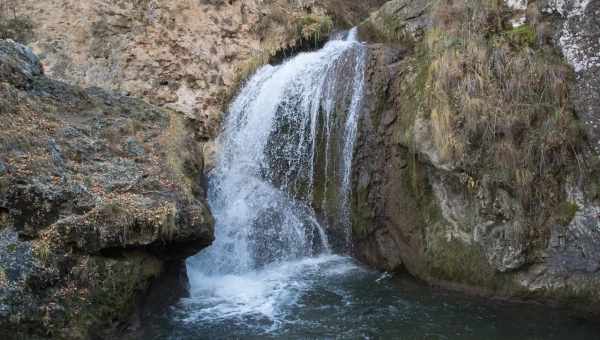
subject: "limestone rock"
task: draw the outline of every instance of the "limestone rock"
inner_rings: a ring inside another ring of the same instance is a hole
[[[600,2],[587,0],[545,1],[547,5],[543,9],[546,13],[559,15],[555,37],[564,56],[577,73],[576,86],[573,90],[573,94],[576,99],[577,112],[584,125],[588,136],[597,154],[600,154],[600,33],[598,29],[600,22]]]
[[[386,2],[379,10],[373,12],[367,20],[361,24],[361,33],[371,39],[398,40],[417,40],[421,38],[425,29],[430,26],[430,16],[427,14],[433,3],[432,1],[416,0],[394,0]]]
[[[295,45],[301,23],[306,18],[329,15],[349,25],[366,16],[369,10],[381,5],[382,0],[355,1],[337,0],[320,1],[256,0],[212,1],[160,0],[96,2],[91,0],[43,1],[27,0],[18,4],[17,13],[32,19],[35,30],[31,45],[36,53],[42,56],[42,62],[49,77],[86,87],[94,86],[143,98],[155,105],[178,110],[197,119],[199,133],[208,138],[216,137],[224,108],[248,65],[259,66],[262,55]]]
[[[127,326],[137,307],[138,300],[168,267],[179,265],[182,260],[209,245],[213,239],[213,221],[205,200],[200,181],[203,166],[200,141],[195,139],[192,124],[183,114],[158,108],[135,99],[114,95],[97,88],[83,90],[45,77],[40,62],[28,47],[9,41],[0,41],[0,158],[2,165],[0,176],[0,337],[7,339],[27,337],[56,338],[77,338],[106,337]]]

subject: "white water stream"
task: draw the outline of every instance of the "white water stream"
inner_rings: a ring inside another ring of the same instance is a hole
[[[332,40],[318,51],[300,54],[278,66],[265,65],[249,80],[231,106],[220,139],[220,154],[217,165],[210,177],[209,202],[216,221],[216,241],[212,246],[188,261],[192,297],[186,301],[199,306],[187,317],[194,321],[230,318],[267,318],[271,327],[285,319],[285,313],[312,284],[316,273],[338,275],[356,268],[351,262],[331,254],[325,226],[320,224],[308,202],[313,198],[319,133],[325,138],[325,173],[334,168],[340,180],[327,178],[325,185],[338,185],[342,194],[340,219],[349,224],[349,203],[352,156],[357,132],[358,116],[363,100],[366,48],[357,41],[355,28],[342,38]],[[331,140],[335,129],[340,129],[343,141]],[[334,165],[330,159],[332,153],[342,154]],[[340,264],[333,268],[326,264],[332,262]]]

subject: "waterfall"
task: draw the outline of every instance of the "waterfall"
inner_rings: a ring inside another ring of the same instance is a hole
[[[332,256],[328,240],[326,223],[318,220],[315,209],[326,210],[315,201],[317,195],[334,187],[340,194],[338,211],[321,211],[333,214],[346,225],[348,243],[350,232],[349,203],[352,157],[357,131],[358,117],[362,103],[367,48],[357,41],[356,28],[344,35],[334,38],[318,51],[300,54],[278,66],[265,65],[247,82],[231,105],[224,124],[224,129],[218,141],[221,150],[217,164],[210,176],[208,199],[216,221],[216,240],[212,246],[188,261],[192,295],[212,300],[224,314],[260,310],[263,315],[272,314],[278,303],[289,300],[290,282],[295,281],[295,289],[307,283],[290,279],[305,270],[304,266]],[[323,186],[316,191],[317,173],[323,173]],[[257,290],[248,293],[253,284],[258,286]],[[228,287],[228,292],[221,291],[222,287]]]

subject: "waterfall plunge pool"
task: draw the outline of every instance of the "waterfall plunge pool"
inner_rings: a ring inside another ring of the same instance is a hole
[[[349,204],[353,154],[365,86],[366,47],[357,40],[356,29],[343,36],[338,35],[318,51],[302,53],[280,65],[263,67],[248,81],[230,107],[219,142],[220,151],[216,166],[210,175],[208,197],[216,223],[216,239],[214,244],[187,262],[191,297],[182,300],[166,313],[146,322],[145,339],[486,339],[597,339],[600,331],[589,323],[575,321],[558,312],[532,306],[503,305],[427,288],[409,280],[393,277],[363,268],[348,257],[335,255],[331,247],[326,222],[317,220],[316,208],[345,228],[338,236],[348,247],[350,239]]]
[[[396,277],[364,268],[347,257],[327,255],[272,265],[261,270],[244,274],[214,277],[195,277],[202,280],[201,285],[191,284],[201,291],[192,292],[192,297],[184,299],[166,313],[147,322],[145,339],[197,340],[202,339],[365,339],[492,340],[555,340],[598,339],[600,326],[587,321],[571,318],[561,311],[545,307],[486,300],[426,286],[408,277]]]

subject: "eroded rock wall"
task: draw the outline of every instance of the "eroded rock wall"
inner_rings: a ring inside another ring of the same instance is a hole
[[[595,133],[588,123],[593,107],[587,104],[588,95],[580,87],[591,86],[598,77],[594,71],[592,49],[582,49],[591,53],[585,67],[578,67],[564,47],[564,29],[570,20],[577,20],[577,25],[595,20],[589,7],[581,6],[581,17],[558,18],[534,2],[505,5],[501,2],[439,1],[391,1],[361,26],[363,37],[378,44],[372,44],[368,76],[370,86],[367,106],[361,127],[355,164],[353,200],[353,231],[356,255],[367,263],[388,271],[405,270],[428,282],[498,296],[549,301],[598,312],[600,277],[600,227],[597,161],[594,153]]]

